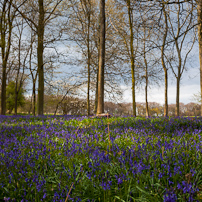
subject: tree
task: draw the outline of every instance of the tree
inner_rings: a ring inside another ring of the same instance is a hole
[[[150,5],[145,4],[145,6],[142,2],[142,5],[140,5],[138,10],[139,22],[135,22],[135,26],[136,25],[138,30],[136,36],[135,34],[135,38],[138,42],[138,47],[135,59],[136,59],[136,85],[140,85],[143,81],[144,85],[145,95],[145,100],[146,116],[148,117],[150,114],[149,110],[148,95],[148,91],[150,85],[151,87],[151,84],[158,84],[161,79],[161,77],[159,67],[159,59],[158,50],[154,49],[155,45],[158,40],[158,35],[156,34],[159,27],[159,25],[155,22],[158,21],[158,13],[156,12],[153,13],[151,8],[155,7],[155,3]]]
[[[87,33],[87,47],[88,51],[87,51],[88,53],[87,55],[88,59],[88,85],[87,90],[88,88],[87,93],[87,114],[90,115],[90,62],[91,58],[90,45],[90,30],[91,14],[91,4],[89,0],[88,1],[88,2],[87,4],[85,0],[84,2],[86,3],[84,3],[86,11],[88,25],[87,28],[88,26]]]
[[[168,115],[168,70],[166,66],[165,57],[165,48],[168,32],[168,22],[167,15],[165,7],[165,5],[166,4],[162,3],[162,8],[164,19],[164,25],[165,27],[163,31],[164,32],[163,35],[163,42],[161,46],[161,61],[162,67],[164,71],[164,91],[165,89],[164,96],[165,101],[164,106],[164,116],[167,117]]]
[[[36,113],[36,82],[38,74],[37,69],[35,68],[33,68],[32,59],[33,54],[34,50],[33,45],[34,47],[35,37],[35,33],[34,35],[32,28],[31,30],[30,42],[30,46],[29,63],[29,68],[31,76],[33,88],[32,86],[32,90],[31,104],[32,112],[32,113],[35,117]]]
[[[11,113],[15,106],[15,89],[16,89],[15,85],[16,85],[15,81],[10,81],[6,89],[7,93],[7,97],[6,101],[7,109],[9,110],[9,114]],[[24,92],[25,92],[23,88],[21,87],[18,93],[17,100],[17,107],[22,106],[24,105],[25,101]]]
[[[2,76],[1,95],[1,114],[4,115],[5,115],[6,111],[6,85],[7,75],[9,70],[7,69],[7,65],[9,57],[11,45],[11,41],[13,28],[13,23],[16,16],[16,12],[14,8],[13,10],[12,7],[8,0],[3,0],[2,2],[1,0],[0,21],[0,35],[1,39],[0,44],[1,49],[2,65]],[[13,0],[10,1],[13,2]]]
[[[162,106],[158,103],[154,102],[149,102],[149,106],[150,112],[151,114],[149,115],[154,116],[162,116],[163,114],[163,110]]]
[[[32,6],[34,6],[38,7],[37,13],[38,11],[38,22],[36,22],[32,19],[32,15],[30,18],[28,15],[29,12],[22,11],[18,8],[16,4],[12,3],[12,1],[10,0],[10,4],[17,10],[26,21],[30,27],[30,28],[34,29],[37,34],[38,38],[37,51],[37,59],[38,65],[37,63],[38,69],[38,97],[37,101],[38,109],[37,107],[38,113],[38,115],[43,115],[44,101],[44,60],[43,56],[44,52],[44,38],[45,28],[50,22],[52,20],[59,16],[58,9],[57,9],[59,5],[63,0],[50,1],[42,0],[38,0],[38,5],[28,5],[28,9],[32,10]],[[33,4],[36,2],[33,2],[24,1],[24,5],[26,2],[30,3],[34,3]]]
[[[144,32],[143,47],[143,56],[144,60],[145,72],[144,79],[145,77],[145,94],[146,110],[146,114],[147,118],[149,116],[149,112],[148,99],[148,63],[146,55],[146,37],[149,37],[149,35],[146,36],[146,29],[144,25]]]
[[[99,114],[104,112],[104,75],[105,57],[105,0],[100,0],[100,49],[99,62],[99,66],[98,83],[98,99],[97,114]]]
[[[122,93],[122,89],[120,88],[121,82],[122,79],[126,78],[126,75],[128,75],[128,71],[125,67],[125,59],[123,59],[123,45],[119,37],[114,29],[110,20],[110,14],[112,5],[110,1],[107,1],[105,7],[106,16],[106,21],[105,52],[105,56],[104,75],[105,73],[104,82],[104,88],[105,96],[114,101],[118,98],[117,97],[121,98]],[[97,26],[95,26],[96,30],[93,34],[93,38],[96,49],[92,52],[91,60],[94,67],[92,74],[92,87],[94,87],[95,91],[95,114],[97,111],[98,89],[99,66],[100,54],[100,25],[100,20],[101,18],[99,16],[99,21]],[[98,50],[96,56],[95,54],[95,50]]]
[[[90,80],[91,76],[90,78],[91,69],[90,64],[91,66],[91,58],[90,41],[90,34],[91,18],[92,13],[91,6],[92,8],[91,1],[92,0],[79,0],[82,2],[80,3],[84,5],[83,11],[84,10],[86,18],[87,18],[87,61],[88,77],[87,94],[87,115],[90,115]]]
[[[54,100],[54,106],[51,107],[54,108],[54,115],[56,115],[59,108],[61,108],[61,106],[65,106],[67,103],[69,99],[66,98],[71,97],[73,97],[77,95],[78,97],[80,88],[83,84],[81,80],[76,80],[71,73],[69,76],[67,73],[66,75],[62,75],[64,76],[59,80],[50,81],[46,87],[45,90],[46,94],[46,98],[48,97]],[[48,99],[47,100],[49,103]],[[46,103],[47,105],[47,102]],[[85,105],[86,107],[86,104]]]
[[[72,28],[68,34],[70,35],[71,39],[77,43],[82,51],[82,53],[85,58],[85,60],[81,62],[85,64],[87,65],[87,114],[90,115],[90,98],[91,78],[91,74],[92,70],[91,59],[93,48],[93,33],[95,26],[95,19],[92,19],[96,17],[95,10],[96,4],[94,0],[80,0],[78,1],[71,1],[72,5],[73,13],[72,13],[70,22],[72,23]],[[83,73],[86,73],[85,69]]]
[[[202,0],[198,0],[197,2],[198,6],[197,5],[198,17],[198,33],[199,49],[199,54],[200,70],[200,83],[201,93],[200,91],[201,99],[200,97],[201,105],[201,117],[202,115]]]
[[[121,53],[123,58],[127,57],[126,61],[125,62],[130,64],[130,74],[132,85],[132,101],[133,105],[132,112],[133,110],[133,115],[136,116],[136,98],[135,94],[136,82],[136,69],[135,62],[137,55],[137,51],[139,47],[138,40],[137,36],[135,41],[135,35],[139,35],[138,34],[138,14],[134,21],[134,6],[133,1],[128,0],[124,0],[122,1],[112,1],[113,8],[110,11],[111,15],[110,16],[110,22],[115,30],[119,36],[119,41],[121,41],[124,45],[121,47],[124,48]],[[135,25],[135,30],[134,28]]]
[[[90,5],[87,4],[91,12],[90,23],[90,28],[88,17],[85,6],[85,1],[78,0],[69,2],[73,5],[71,10],[69,25],[66,29],[66,33],[68,36],[68,40],[75,42],[77,45],[76,49],[82,57],[78,57],[76,61],[71,60],[67,60],[67,64],[83,66],[83,68],[79,71],[75,71],[73,74],[78,76],[80,80],[82,79],[85,85],[84,86],[83,91],[87,91],[87,101],[88,99],[88,91],[95,91],[95,98],[94,113],[97,113],[97,97],[98,75],[99,57],[100,53],[99,49],[100,45],[100,20],[98,12],[98,5],[96,1],[92,0],[89,1]],[[119,94],[120,89],[118,84],[120,84],[120,79],[117,77],[120,75],[124,75],[124,73],[120,67],[122,67],[121,56],[122,51],[120,47],[120,43],[118,39],[115,35],[107,17],[106,22],[106,38],[105,47],[106,51],[105,64],[105,77],[104,82],[105,87],[104,91],[107,96],[113,99],[115,94]],[[106,9],[109,7],[106,3]],[[68,29],[69,26],[72,29]],[[89,66],[89,61],[90,63],[90,69]]]
[[[22,38],[25,27],[24,19],[22,18],[20,18],[17,23],[17,30],[16,35],[15,33],[18,42],[17,45],[16,49],[14,43],[13,46],[13,50],[15,47],[17,54],[17,61],[15,65],[16,67],[14,68],[16,73],[15,78],[15,115],[17,115],[18,101],[19,92],[20,92],[24,82],[26,78],[25,71],[27,59],[29,52],[29,47],[26,47],[25,43],[23,43],[23,39]]]
[[[187,2],[187,7],[186,11],[185,11],[183,6],[179,3],[179,0],[178,1],[179,4],[175,5],[177,6],[172,6],[169,8],[173,10],[172,15],[169,13],[167,13],[168,21],[169,21],[170,29],[171,36],[174,42],[172,51],[174,60],[172,62],[168,60],[169,63],[172,71],[176,79],[176,108],[175,115],[178,116],[180,115],[179,107],[180,93],[180,83],[182,76],[182,75],[186,68],[186,65],[188,57],[192,49],[196,39],[195,33],[194,31],[192,36],[191,36],[191,32],[190,30],[193,26],[194,22],[193,15],[193,11],[194,7],[193,4],[188,4]],[[192,38],[190,41],[190,37],[193,37]],[[175,53],[177,57],[174,55]],[[186,46],[186,51],[185,49]]]
[[[134,35],[133,30],[133,9],[131,8],[131,4],[130,0],[126,0],[128,9],[128,14],[130,30],[130,46],[131,62],[131,68],[132,84],[132,92],[133,108],[133,115],[136,116],[136,108],[135,91],[135,73],[134,56],[134,49],[133,45],[134,47],[133,41],[134,36],[132,35]]]
[[[39,74],[38,81],[38,109],[38,115],[43,115],[44,99],[44,64],[43,60],[44,44],[44,38],[45,20],[44,4],[44,0],[38,0],[39,12],[38,23],[39,24],[35,26],[37,30],[38,40],[37,54],[38,66],[38,76]]]

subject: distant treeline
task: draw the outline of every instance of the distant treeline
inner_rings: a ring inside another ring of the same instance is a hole
[[[54,114],[54,113],[66,115],[66,114],[79,115],[87,115],[86,104],[87,106],[86,99],[79,98],[67,96],[61,103],[61,97],[52,95],[45,95],[45,103],[44,114]],[[132,103],[127,103],[123,102],[119,103],[109,102],[105,102],[104,109],[105,107],[105,113],[109,113],[113,115],[128,116],[133,115]],[[189,104],[180,103],[180,116],[200,116],[201,111],[200,104],[195,103],[193,102],[187,103]],[[156,102],[149,102],[149,112],[150,116],[164,116],[164,105],[160,104]],[[19,108],[20,113],[32,114],[32,104],[31,97],[26,97],[24,105]],[[146,104],[143,102],[136,102],[137,110],[137,116],[146,116]],[[168,106],[169,116],[175,116],[176,104],[169,104]],[[91,100],[90,105],[90,114],[95,114],[94,100]],[[56,110],[57,107],[57,112]]]

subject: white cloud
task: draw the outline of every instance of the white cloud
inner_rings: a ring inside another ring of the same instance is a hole
[[[180,102],[182,102],[186,104],[190,102],[194,102],[193,97],[194,94],[198,94],[200,90],[200,76],[199,67],[194,67],[196,68],[189,68],[187,72],[186,70],[183,74],[180,86]],[[164,103],[164,84],[163,81],[160,87],[156,86],[149,86],[152,88],[148,88],[148,101],[151,102],[156,102],[162,104]],[[173,75],[170,71],[169,75],[168,90],[168,102],[169,104],[173,103],[172,104],[176,103],[176,80],[177,79],[173,78]],[[122,88],[124,92],[123,101],[128,102],[132,102],[132,97],[131,86],[122,85],[121,88]],[[136,102],[145,102],[145,92],[143,87],[142,90],[136,90]]]
[[[180,102],[182,102],[186,104],[190,102],[193,102],[193,94],[195,94],[199,92],[200,88],[200,86],[195,84],[191,85],[187,85],[183,84],[185,85],[181,85],[180,90]],[[152,89],[148,89],[148,101],[151,102],[156,102],[162,104],[164,103],[164,88],[163,86],[159,88],[155,87]],[[177,102],[176,101],[176,86],[174,85],[169,85],[168,90],[168,102],[169,104]],[[120,87],[124,90],[123,99],[123,101],[128,102],[132,102],[132,98],[131,87],[123,86]],[[145,102],[145,98],[144,91],[144,90],[137,92],[136,93],[136,102]]]

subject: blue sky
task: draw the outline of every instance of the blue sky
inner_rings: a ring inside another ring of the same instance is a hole
[[[200,83],[199,58],[197,41],[190,55],[190,59],[188,63],[187,61],[187,69],[188,70],[183,73],[180,87],[180,102],[182,102],[186,104],[190,102],[194,102],[193,95],[199,93],[200,89]],[[160,86],[151,86],[148,90],[148,101],[151,102],[157,102],[161,104],[165,103],[164,102],[164,84],[163,80]],[[173,75],[171,71],[169,72],[168,83],[169,81],[168,90],[168,103],[171,104],[175,104],[176,102],[176,80]],[[64,46],[60,46],[60,51],[68,50],[68,56],[69,60],[78,58],[82,58],[81,54],[79,54],[76,50],[75,44],[71,42],[68,47]],[[123,98],[122,102],[132,102],[131,87],[126,85],[122,82],[121,87],[124,91]],[[145,102],[145,97],[144,90],[143,88],[140,90],[136,89],[136,101],[139,102]],[[65,65],[65,66],[61,65],[64,66],[57,71],[66,72],[70,72],[74,70],[78,71],[81,67],[69,67]]]
[[[182,102],[186,104],[190,102],[194,102],[193,95],[199,93],[200,89],[199,65],[194,68],[190,68],[183,74],[180,87],[180,102]],[[156,102],[162,104],[164,103],[164,84],[163,82],[158,86],[151,86],[148,90],[148,101],[151,102]],[[174,76],[171,76],[167,79],[169,80],[168,93],[168,103],[171,104],[175,104],[176,102],[176,80],[172,77]],[[132,102],[131,86],[128,86],[122,83],[121,88],[122,88],[124,93],[123,96],[123,102]],[[145,98],[144,89],[137,89],[136,92],[136,101],[139,102],[145,102]],[[63,68],[63,70],[65,69],[67,68]]]
[[[197,60],[197,66],[196,64],[195,68],[190,68],[183,74],[180,87],[180,102],[182,102],[186,104],[190,102],[194,102],[193,97],[193,95],[198,93],[200,90],[200,78],[199,65]],[[151,102],[157,102],[161,104],[165,103],[164,102],[164,83],[163,83],[159,86],[161,87],[156,86],[152,86],[148,91],[148,101]],[[176,102],[176,82],[174,78],[173,77],[169,77],[168,96],[168,103],[171,104],[171,103],[175,104]],[[124,90],[124,101],[128,102],[132,101],[131,90],[131,88],[126,86],[121,86]],[[144,89],[142,90],[138,90],[136,94],[136,101],[139,102],[145,102],[145,100]]]

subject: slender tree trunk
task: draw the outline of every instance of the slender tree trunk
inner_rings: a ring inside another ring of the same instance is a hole
[[[135,97],[136,99],[135,92],[135,75],[134,66],[134,62],[131,62],[131,68],[132,82],[132,97],[133,111],[133,115],[136,116],[136,100]]]
[[[145,45],[146,38],[146,29],[144,25],[144,40],[143,44],[145,44],[143,45],[144,51],[143,49],[144,53],[143,56],[144,54],[145,73],[145,94],[146,110],[146,117],[150,116],[149,115],[148,99],[148,65],[146,55],[146,43]]]
[[[21,55],[21,35],[19,41],[18,47],[19,45],[18,60],[18,65],[17,76],[15,86],[15,115],[17,115],[17,108],[18,94],[18,84],[20,69]]]
[[[199,54],[200,70],[200,83],[201,99],[201,117],[202,115],[202,0],[198,0],[198,32],[199,48]]]
[[[87,114],[89,117],[90,113],[90,75],[91,77],[90,72],[90,62],[91,58],[90,49],[90,14],[88,10],[88,29],[87,38],[88,36],[87,40],[88,54],[88,82],[87,97]]]
[[[98,66],[96,72],[96,77],[97,75],[96,81],[96,85],[95,98],[95,102],[94,111],[95,115],[97,112],[98,98],[98,86],[99,72],[99,65],[100,51],[99,52],[100,48],[100,36],[98,39],[98,43],[97,41],[95,42],[97,46],[96,45],[98,52],[98,61],[97,62]],[[98,30],[100,31],[100,16],[99,19],[99,26]]]
[[[44,45],[43,47],[44,37],[44,9],[43,0],[38,0],[39,6],[39,15],[38,28],[37,32],[38,36],[38,46],[37,50],[38,64],[38,76],[39,74],[38,81],[38,115],[43,115],[44,101],[44,78],[43,55]]]
[[[135,90],[135,72],[134,55],[133,38],[133,24],[132,17],[131,13],[130,0],[127,0],[128,12],[129,21],[130,31],[130,46],[131,58],[130,56],[131,63],[131,67],[132,83],[132,95],[133,111],[133,115],[136,116],[136,107]]]
[[[98,72],[98,68],[97,71],[96,75],[97,75],[96,82],[96,86],[95,97],[95,101],[94,112],[96,115],[97,110],[98,96],[98,75],[99,77]],[[99,62],[98,61],[98,63],[99,63]]]
[[[146,117],[150,116],[149,115],[149,111],[148,102],[148,78],[147,75],[145,79],[146,79],[145,91],[145,95],[146,107]]]
[[[181,54],[177,41],[177,39],[175,39],[175,42],[178,55],[179,66],[178,67],[178,72],[176,78],[177,82],[176,83],[176,104],[175,115],[178,116],[179,116],[179,107],[180,91],[180,85],[181,75],[181,71],[182,61]]]
[[[15,115],[17,115],[17,104],[18,96],[18,92],[15,86],[15,108],[14,106],[15,110]]]
[[[2,81],[1,96],[1,115],[5,115],[6,113],[6,76],[7,78],[6,73],[6,61],[3,61],[2,70]]]
[[[98,99],[97,114],[104,113],[104,74],[105,56],[105,0],[100,0],[100,52],[99,63],[98,88]]]
[[[148,67],[146,57],[146,52],[145,51],[147,50],[144,49],[144,55],[145,69],[145,83],[146,81],[145,88],[145,95],[146,109],[146,117],[150,116],[149,115],[148,99]],[[144,45],[145,47],[145,42]]]
[[[30,115],[32,108],[32,101],[33,103],[32,98],[33,100],[33,94],[31,97],[31,102],[30,107],[28,113]]]
[[[35,110],[36,106],[36,95],[35,82],[33,82],[33,93],[32,91],[33,95],[33,107],[32,112],[35,117],[36,114],[36,108]]]
[[[33,86],[32,91],[31,107],[32,111],[32,115],[35,116],[36,114],[36,108],[35,110],[36,104],[36,90],[35,86],[37,77],[37,72],[34,79],[34,73],[32,71],[32,60],[33,46],[34,38],[32,34],[32,31],[31,34],[31,40],[30,49],[29,62],[30,74],[31,72]],[[32,28],[32,25],[31,26]]]
[[[164,111],[164,117],[167,117],[168,115],[168,81],[167,68],[166,67],[162,69],[164,69],[164,76],[165,82],[164,80],[165,84],[164,83],[165,86],[165,95],[164,93],[165,98]]]
[[[176,104],[175,115],[178,116],[180,115],[179,110],[179,102],[180,88],[180,78],[177,78],[176,94]]]
[[[90,67],[88,67],[88,83],[87,96],[87,114],[89,117],[90,113]]]
[[[166,12],[164,3],[163,6],[163,11],[165,22],[165,31],[163,37],[163,43],[161,49],[161,60],[162,66],[164,70],[164,79],[165,85],[164,83],[165,88],[164,99],[165,99],[164,108],[164,117],[167,117],[168,115],[168,77],[166,65],[164,59],[164,55],[165,45],[167,37],[168,29],[168,21]]]

